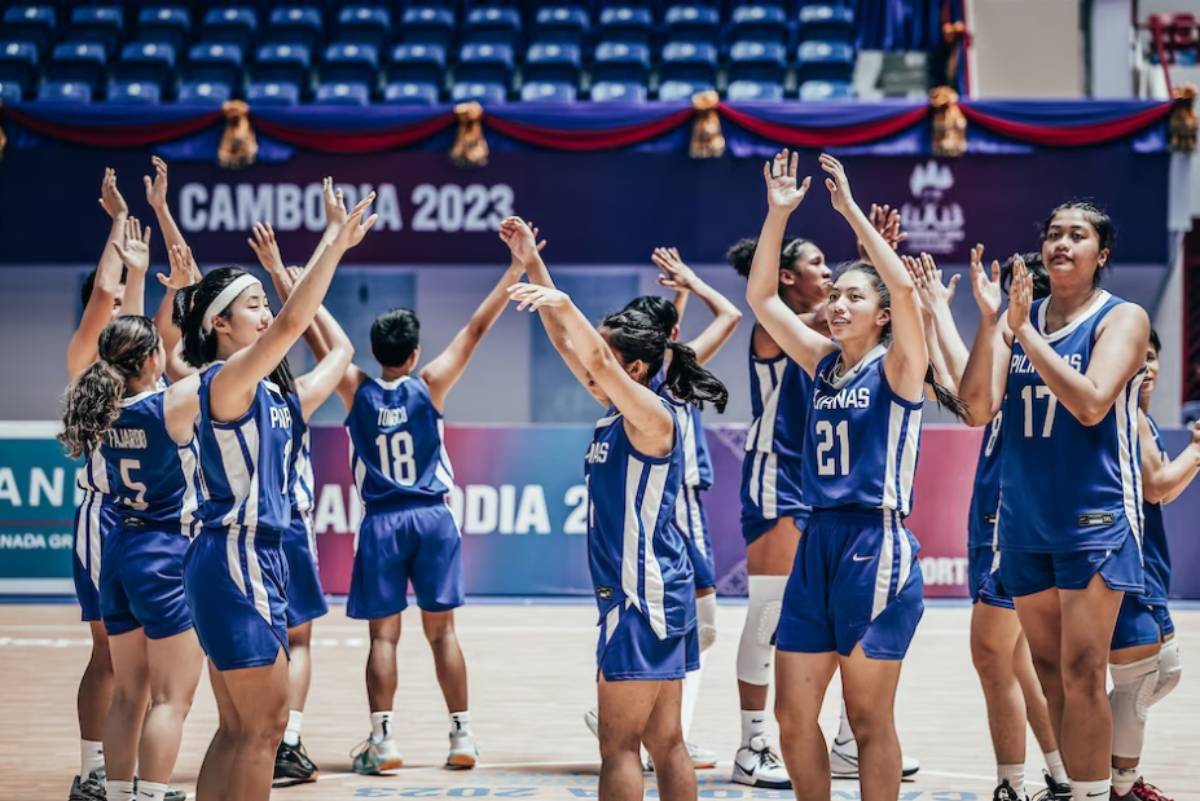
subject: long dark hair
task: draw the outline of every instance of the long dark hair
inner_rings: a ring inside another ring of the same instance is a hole
[[[217,358],[218,339],[215,331],[203,332],[204,312],[215,298],[232,282],[248,272],[238,267],[230,266],[215,269],[205,274],[202,280],[177,292],[173,309],[173,321],[182,333],[182,356],[187,363],[198,368],[210,363]],[[295,391],[295,381],[285,356],[269,376],[285,393]],[[218,314],[225,319],[230,319],[232,312],[232,303]]]
[[[140,375],[147,359],[159,348],[160,338],[151,320],[143,316],[122,316],[108,323],[100,334],[98,346],[99,358],[68,387],[63,415],[63,431],[58,437],[73,458],[91,453],[102,440],[120,414],[120,401],[126,396],[128,381]]]
[[[740,276],[748,279],[757,245],[757,238],[743,238],[734,243],[726,252],[726,259]],[[785,238],[782,243],[780,257],[780,268],[794,270],[802,248],[812,242],[800,237]]]
[[[1100,285],[1102,271],[1111,263],[1116,232],[1115,226],[1110,216],[1102,209],[1090,201],[1080,200],[1071,200],[1054,208],[1041,224],[1040,234],[1043,241],[1055,216],[1060,212],[1074,210],[1080,211],[1086,220],[1097,232],[1100,250],[1108,250],[1109,254],[1106,263],[1102,265],[1098,265],[1093,277],[1093,286]]]
[[[938,405],[948,410],[961,419],[965,420],[967,409],[963,401],[948,388],[936,381],[932,364],[927,366],[923,382],[932,388]],[[868,262],[862,260],[853,262],[843,270],[843,274],[850,272],[859,272],[868,277],[879,296],[881,307],[890,308],[890,291],[875,267]],[[881,341],[885,344],[890,343],[892,336],[892,324],[890,318],[881,331]]]
[[[712,402],[719,412],[723,412],[728,402],[728,391],[719,379],[700,365],[693,349],[678,342],[669,342],[659,323],[643,312],[633,309],[627,309],[607,316],[601,325],[609,330],[609,345],[626,361],[640,360],[647,364],[647,375],[654,376],[661,370],[666,351],[670,350],[672,357],[666,373],[665,384],[676,399],[703,408],[704,402]]]
[[[655,295],[643,295],[632,300],[625,306],[623,310],[635,310],[645,313],[657,322],[668,338],[679,323],[679,315],[674,303],[664,297]]]
[[[1051,293],[1050,279],[1040,252],[1030,252],[1023,255],[1022,259],[1033,280],[1033,298],[1036,300],[1048,297]],[[1000,281],[1003,292],[1008,295],[1011,284],[1015,257],[1010,257],[1002,264]]]

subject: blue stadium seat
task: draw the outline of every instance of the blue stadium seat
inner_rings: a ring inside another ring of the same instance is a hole
[[[559,81],[551,81],[533,80],[525,82],[521,90],[521,100],[528,102],[555,102],[564,103],[576,101],[578,93],[576,84]]]
[[[647,45],[654,25],[653,17],[649,9],[641,6],[625,4],[605,6],[600,14],[599,25],[601,39],[609,41],[634,42]]]
[[[573,44],[580,46],[590,30],[590,20],[587,9],[568,5],[556,5],[539,7],[535,19],[533,35],[535,41],[549,43],[553,42]]]
[[[849,45],[841,42],[807,41],[799,46],[798,61],[799,72],[802,80],[819,80],[848,81],[852,78],[855,59],[854,49]]]
[[[641,83],[626,81],[604,81],[596,81],[591,87],[591,98],[593,102],[643,102],[647,99],[648,91],[645,85]]]
[[[854,99],[854,91],[851,82],[841,81],[810,80],[801,84],[799,90],[799,98],[804,101],[841,101]]]
[[[3,15],[3,34],[6,40],[12,40],[29,42],[35,45],[40,56],[47,52],[50,43],[54,40],[57,20],[55,10],[51,5],[17,4],[8,8]]]
[[[51,62],[47,65],[46,76],[48,80],[64,82],[80,82],[87,83],[95,94],[103,84],[106,76],[107,62],[104,45],[98,42],[72,42],[56,45],[53,51]]]
[[[181,49],[191,30],[191,19],[189,11],[185,8],[177,6],[153,6],[140,9],[138,17],[138,40],[143,41],[151,41],[168,43],[177,50]]]
[[[106,56],[113,54],[124,32],[124,12],[120,6],[83,6],[72,10],[70,25],[65,35],[65,42],[94,42],[104,46]]]
[[[849,43],[853,43],[855,34],[853,10],[849,7],[827,3],[812,3],[801,7],[799,17],[800,41],[816,39]]]
[[[689,101],[696,94],[702,91],[715,90],[715,85],[711,83],[680,80],[665,80],[660,84],[658,92],[659,99],[663,101]]]
[[[788,34],[787,17],[783,8],[775,4],[756,3],[737,6],[731,17],[734,41],[753,41],[774,42],[782,45],[786,43]]]
[[[235,44],[245,49],[251,44],[257,32],[258,22],[256,9],[246,6],[225,6],[207,10],[202,21],[200,35],[206,41]]]
[[[451,91],[451,98],[454,103],[475,101],[485,105],[504,103],[507,99],[507,87],[503,84],[490,82],[469,81],[454,84]]]
[[[391,53],[391,66],[388,76],[393,80],[441,85],[444,79],[446,60],[445,50],[441,46],[430,44],[399,44],[394,47]]]
[[[376,84],[379,66],[378,51],[373,45],[344,44],[333,44],[326,48],[320,71],[321,82],[360,83],[370,86]]]
[[[512,48],[505,44],[469,43],[462,46],[458,65],[455,74],[456,82],[492,82],[508,86],[514,67],[514,60]]]
[[[77,82],[44,81],[38,89],[37,97],[39,101],[80,103],[89,103],[92,99],[92,91],[88,84]]]
[[[293,83],[274,81],[253,81],[247,86],[246,99],[252,105],[263,105],[284,106],[297,105],[300,100],[300,87]]]
[[[716,45],[719,39],[720,25],[720,14],[718,9],[710,6],[698,4],[687,4],[668,7],[665,17],[668,41],[701,42]]]
[[[391,17],[387,8],[371,5],[350,5],[342,8],[338,15],[338,42],[368,44],[379,48],[391,36]]]
[[[595,49],[593,74],[596,80],[645,83],[650,65],[650,57],[649,48],[644,44],[625,42],[605,42],[600,43]]]
[[[232,87],[228,84],[209,81],[184,81],[180,86],[177,98],[178,102],[186,103],[219,105],[231,99],[233,95]]]
[[[473,43],[505,44],[514,48],[519,39],[521,30],[521,17],[517,8],[490,5],[488,6],[472,8],[467,17],[464,28],[465,42]]]
[[[108,102],[130,103],[157,104],[161,102],[161,89],[159,84],[146,81],[131,81],[115,80],[110,82],[107,94]]]
[[[538,42],[530,46],[526,55],[524,73],[526,80],[534,80],[544,82],[559,82],[577,85],[582,68],[581,54],[578,46],[570,43]]]
[[[785,49],[781,43],[757,41],[742,41],[734,44],[730,51],[731,75],[733,80],[763,81],[781,83],[783,79],[786,62]]]
[[[175,65],[175,50],[171,45],[159,42],[139,42],[126,45],[121,52],[121,58],[116,69],[117,77],[125,81],[142,81],[160,84],[169,78]]]
[[[444,48],[448,48],[456,27],[454,12],[447,8],[426,5],[409,7],[404,11],[401,28],[403,41],[407,43],[415,43],[438,44]]]
[[[23,97],[23,91],[22,86],[14,82],[8,82],[0,81],[0,102],[5,103],[13,103],[21,101]]]
[[[322,40],[323,24],[320,10],[316,7],[308,5],[290,5],[273,9],[270,14],[267,36],[272,43],[305,45],[311,53]]]
[[[347,105],[364,106],[369,105],[370,91],[366,84],[355,82],[326,82],[318,85],[315,100],[319,104]]]
[[[435,105],[439,98],[439,90],[437,85],[429,82],[411,81],[392,81],[385,86],[383,95],[385,103],[404,105]]]
[[[670,42],[662,50],[660,76],[662,80],[674,80],[710,83],[715,82],[718,58],[716,47],[705,42]]]
[[[281,81],[304,85],[308,83],[311,60],[311,52],[307,45],[299,43],[271,43],[259,47],[256,54],[253,72],[255,79],[259,81]]]
[[[13,41],[5,40],[0,42],[0,81],[16,83],[22,87],[27,93],[32,86],[36,76],[39,57],[36,43],[26,41]]]
[[[187,79],[193,81],[209,81],[236,85],[240,83],[243,61],[242,49],[239,45],[222,43],[203,43],[192,46],[188,54]]]
[[[726,92],[726,99],[733,101],[771,101],[776,102],[782,100],[784,95],[783,85],[777,82],[748,80],[734,80],[728,86]]]

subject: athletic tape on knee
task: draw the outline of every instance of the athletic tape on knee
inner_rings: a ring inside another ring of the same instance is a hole
[[[1158,671],[1158,655],[1129,664],[1109,666],[1114,685],[1109,697],[1113,721],[1112,755],[1125,758],[1140,758],[1144,742],[1144,734],[1149,700],[1154,688]]]
[[[760,686],[769,684],[773,659],[775,633],[779,622],[787,576],[749,576],[749,605],[738,648],[737,671],[738,679],[746,683]]]
[[[1177,640],[1173,639],[1162,645],[1158,657],[1158,669],[1155,686],[1147,702],[1147,706],[1154,705],[1175,689],[1181,680],[1182,670],[1181,654]]]
[[[717,630],[716,621],[717,611],[716,594],[712,594],[696,598],[699,647],[702,653],[710,649],[715,643],[717,636]]]

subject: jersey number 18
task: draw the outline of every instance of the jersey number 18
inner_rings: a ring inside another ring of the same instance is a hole
[[[406,431],[398,431],[390,435],[384,434],[377,435],[376,442],[379,452],[380,468],[386,477],[402,486],[412,486],[416,481],[415,451],[412,435]]]

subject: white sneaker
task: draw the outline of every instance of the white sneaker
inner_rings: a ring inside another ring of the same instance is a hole
[[[472,734],[468,731],[458,730],[450,733],[450,748],[445,767],[452,770],[467,770],[475,767],[479,759],[479,753]]]
[[[365,741],[352,753],[353,759],[352,768],[355,773],[366,775],[376,775],[383,771],[392,770],[402,767],[403,759],[395,741],[390,737],[376,743],[369,738]]]
[[[700,746],[690,743],[686,743],[688,753],[694,769],[698,770],[711,769],[717,767],[717,757],[714,753]],[[653,773],[655,769],[652,758],[647,752],[644,759],[644,771]]]
[[[854,779],[859,778],[858,763],[858,751],[856,741],[852,739],[842,741],[835,737],[830,753],[831,774],[833,778]],[[902,754],[902,777],[911,777],[920,771],[920,760]]]
[[[749,745],[738,749],[733,765],[731,781],[751,786],[772,789],[791,789],[791,783],[783,763],[770,747],[765,737],[760,734],[751,738]]]
[[[585,724],[594,737],[598,737],[598,729],[599,725],[598,716],[598,711],[595,709],[590,709],[585,712],[584,719]]]

